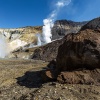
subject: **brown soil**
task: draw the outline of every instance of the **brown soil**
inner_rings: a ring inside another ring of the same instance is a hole
[[[41,78],[41,72],[45,70],[46,70],[46,66],[48,65],[48,62],[41,61],[35,60],[24,60],[18,59],[20,60],[0,60],[0,100],[100,100],[100,86],[90,85],[78,85],[66,84],[61,84],[56,82],[52,82],[44,83],[43,82]]]

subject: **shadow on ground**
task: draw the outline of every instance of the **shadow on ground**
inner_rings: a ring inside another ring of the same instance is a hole
[[[46,71],[50,70],[54,70],[56,65],[56,62],[54,61],[52,61],[47,65],[48,66],[43,68],[38,71],[37,71],[33,69],[33,71],[28,71],[22,76],[15,79],[17,79],[17,83],[21,86],[24,86],[28,88],[37,88],[41,87],[43,83],[52,82],[56,81],[55,80],[55,79],[50,78],[46,75]]]
[[[41,74],[45,71],[43,70],[39,70],[41,71],[28,71],[22,76],[17,78],[17,82],[20,86],[24,86],[28,88],[37,88],[41,87],[44,82],[43,82]]]

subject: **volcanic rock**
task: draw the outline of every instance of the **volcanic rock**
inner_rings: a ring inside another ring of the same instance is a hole
[[[65,36],[65,40],[63,44],[59,47],[57,58],[57,65],[56,70],[61,74],[59,74],[57,79],[63,82],[70,83],[93,83],[97,81],[95,80],[100,80],[100,77],[97,77],[100,76],[100,44],[100,33],[99,29],[100,18],[98,18],[89,22],[89,23],[82,27],[82,29],[77,34],[71,33],[73,34],[67,34],[69,35]],[[95,74],[97,73],[95,70],[97,67],[99,71],[98,74],[99,75]],[[83,73],[84,69],[88,71],[85,74],[84,71]],[[99,85],[100,81],[97,82]],[[94,75],[97,75],[97,76],[94,77]],[[71,77],[74,76],[74,78]],[[95,27],[96,26],[98,27]]]
[[[73,34],[70,34],[65,37],[66,39],[65,41],[59,48],[57,59],[57,67],[61,70],[72,70],[84,67],[91,69],[89,68],[95,68],[100,67],[100,43],[99,45],[100,41],[99,43],[100,34],[99,32],[92,30],[86,30],[84,31],[83,31],[79,33],[75,34],[77,35]]]
[[[65,37],[66,39],[64,43],[59,47],[59,49],[57,57],[57,68],[60,70],[74,70],[80,68],[85,68],[90,69],[97,68],[99,67],[100,69],[100,32],[98,31],[86,29],[86,30],[79,32],[81,33],[74,34],[70,34]]]
[[[56,59],[58,53],[58,49],[60,45],[64,42],[64,39],[58,39],[60,40],[56,40],[50,43],[40,47],[34,50],[34,52],[31,58],[34,59],[38,60],[51,61]]]
[[[89,84],[93,85],[91,84],[100,85],[100,69],[91,70],[87,70],[85,69],[83,70],[79,70],[73,71],[67,72],[69,71],[62,72],[58,75],[57,80],[61,83],[78,84],[84,84],[91,85]]]

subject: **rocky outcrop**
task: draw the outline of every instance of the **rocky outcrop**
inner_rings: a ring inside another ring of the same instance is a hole
[[[89,29],[87,29],[87,28],[83,30],[76,34],[70,34],[65,37],[65,41],[64,42],[59,48],[57,59],[57,68],[61,70],[72,70],[80,68],[87,68],[91,69],[99,67],[100,69],[100,34],[99,30]],[[89,22],[89,24],[93,25],[93,24],[92,20],[91,22]],[[88,25],[88,24],[84,26],[85,27],[89,26]],[[93,22],[94,21],[96,20],[93,20]],[[98,26],[98,23],[97,24]]]
[[[51,79],[50,72],[53,77],[51,78],[56,79],[60,82],[63,83],[83,84],[91,84],[100,85],[100,51],[100,33],[99,29],[100,18],[98,18],[89,22],[89,23],[82,27],[82,28],[79,32],[75,34],[73,33],[69,34],[64,37],[64,43],[61,45],[60,46],[58,50],[58,53],[56,61],[56,68],[53,70],[56,70],[52,72],[52,68],[49,72],[49,76],[46,72],[44,73]],[[94,23],[96,24],[95,20],[96,22],[97,20],[97,24],[98,28],[94,27],[90,28],[87,27],[95,26]],[[56,76],[55,74],[56,72]],[[85,27],[87,28],[84,28]]]
[[[59,70],[72,70],[80,68],[85,68],[83,67],[91,69],[95,68],[100,67],[100,32],[92,30],[90,30],[86,29],[86,30],[79,32],[81,33],[74,34],[70,34],[65,37],[66,39],[64,43],[59,48],[59,50],[57,58],[57,66]]]
[[[51,61],[55,59],[56,59],[58,53],[58,49],[61,44],[62,44],[64,40],[62,39],[58,40],[57,40],[50,43],[46,45],[36,49],[33,54],[32,57],[32,59],[35,59],[47,61]]]
[[[36,36],[42,33],[42,26],[38,26],[34,27],[36,26],[32,27],[31,26],[29,27],[18,28],[12,29],[0,29],[0,35],[2,48],[0,52],[4,53],[0,55],[1,58],[5,58],[5,56],[8,56],[9,59],[9,57],[11,58],[13,57],[11,53],[15,51],[16,49],[23,48],[28,48],[33,47],[33,46],[38,44],[38,36]],[[3,52],[4,51],[6,52]]]
[[[57,22],[56,20],[52,29],[52,40],[53,40],[64,37],[66,35],[69,33],[77,33],[81,28],[81,27],[87,23],[86,21],[82,22],[76,22],[68,20],[57,20]]]

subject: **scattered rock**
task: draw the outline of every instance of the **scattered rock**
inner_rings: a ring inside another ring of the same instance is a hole
[[[95,84],[96,85],[100,85],[100,76],[99,78],[100,74],[100,69],[96,69],[94,70],[87,70],[75,71],[67,72],[69,71],[62,72],[58,75],[57,80],[61,83],[78,84],[85,84],[90,85]]]

